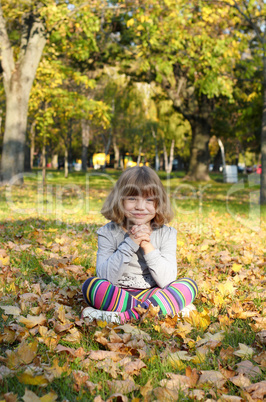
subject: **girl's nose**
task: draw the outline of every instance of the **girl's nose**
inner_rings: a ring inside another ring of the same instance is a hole
[[[136,208],[139,209],[145,209],[145,200],[143,198],[139,198],[138,200],[137,198]]]

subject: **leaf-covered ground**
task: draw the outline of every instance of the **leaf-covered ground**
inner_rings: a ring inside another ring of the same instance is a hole
[[[92,323],[79,319],[84,304],[81,293],[81,286],[85,279],[95,273],[97,242],[96,229],[106,222],[98,212],[112,182],[104,176],[91,178],[89,193],[81,176],[75,175],[75,186],[64,186],[59,176],[43,189],[40,183],[27,181],[24,186],[1,191],[0,258],[0,401],[133,401],[263,401],[266,397],[266,326],[265,231],[264,210],[251,209],[249,188],[242,189],[236,198],[228,198],[231,185],[213,182],[203,191],[203,186],[182,183],[178,177],[165,182],[177,214],[172,224],[178,230],[177,253],[179,276],[190,276],[197,281],[200,293],[195,302],[197,309],[189,318],[173,317],[158,318],[156,310],[150,310],[142,316],[142,321],[119,326],[97,321]],[[117,173],[111,173],[112,180],[117,179]],[[90,200],[90,209],[84,208]]]

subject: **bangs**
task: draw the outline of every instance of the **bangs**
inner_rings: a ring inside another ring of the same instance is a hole
[[[121,194],[122,198],[130,196],[139,196],[145,198],[152,197],[157,198],[161,196],[161,188],[160,183],[156,183],[156,181],[147,174],[143,174],[143,171],[139,171],[138,174],[128,177],[127,183],[122,183],[124,184],[121,190]]]

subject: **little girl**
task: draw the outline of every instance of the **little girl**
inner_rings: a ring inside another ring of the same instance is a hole
[[[195,307],[191,304],[197,294],[197,285],[192,279],[186,278],[176,280],[177,275],[176,252],[176,229],[165,225],[172,219],[173,215],[170,203],[164,188],[158,176],[151,168],[144,166],[136,166],[123,172],[106,200],[101,211],[110,222],[98,230],[98,246],[96,270],[97,277],[88,278],[83,285],[82,289],[85,300],[89,306],[84,309],[82,313],[83,318],[87,317],[91,320],[95,319],[116,323],[123,323],[140,317],[135,307],[140,306],[146,310],[150,304],[160,307],[160,314],[173,316],[179,312],[187,315]]]

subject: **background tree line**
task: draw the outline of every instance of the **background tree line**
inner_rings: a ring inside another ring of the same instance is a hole
[[[142,153],[159,168],[159,155],[163,155],[165,169],[170,173],[173,159],[177,154],[188,162],[187,180],[208,180],[210,158],[219,152],[213,136],[222,140],[231,158],[249,150],[261,155],[262,170],[261,179],[261,202],[266,204],[266,87],[265,26],[266,6],[262,0],[237,1],[131,0],[56,1],[23,0],[19,2],[1,0],[0,5],[1,85],[1,133],[2,137],[1,170],[3,182],[7,182],[15,175],[24,171],[26,162],[32,164],[34,150],[42,150],[43,162],[48,146],[51,154],[64,154],[65,161],[71,160],[73,152],[82,156],[82,168],[86,169],[89,149],[114,154],[116,167],[123,153],[129,152],[139,157]],[[29,147],[32,157],[26,152]]]

